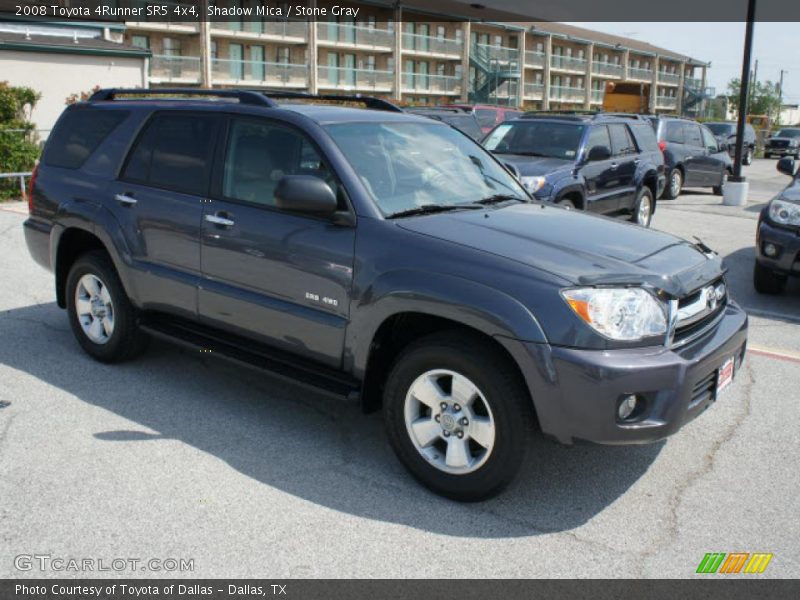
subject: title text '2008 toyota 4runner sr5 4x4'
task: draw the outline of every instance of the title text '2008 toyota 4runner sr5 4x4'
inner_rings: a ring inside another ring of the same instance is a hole
[[[444,123],[408,114],[379,99],[228,90],[188,92],[184,90],[104,90],[65,110],[47,143],[32,186],[30,216],[24,226],[28,248],[37,262],[54,272],[56,296],[83,350],[104,363],[132,358],[151,334],[201,348],[332,394],[359,400],[366,410],[382,408],[388,437],[400,460],[417,479],[436,492],[458,500],[478,500],[496,493],[512,480],[524,457],[530,424],[567,445],[577,439],[607,444],[634,444],[663,439],[707,409],[731,381],[746,352],[747,316],[728,296],[721,259],[706,247],[633,225],[534,201],[511,173],[480,145]]]

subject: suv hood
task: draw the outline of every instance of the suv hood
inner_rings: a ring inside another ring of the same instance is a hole
[[[716,254],[706,253],[697,245],[668,234],[611,219],[537,203],[511,205],[488,211],[466,211],[410,218],[397,222],[404,229],[500,256],[555,275],[574,285],[618,284],[649,285],[678,298],[720,276],[723,271],[721,260]]]
[[[567,170],[574,167],[574,161],[563,159],[548,157],[536,157],[514,154],[497,154],[495,155],[501,162],[513,164],[519,171],[521,176],[531,176],[546,175],[554,173],[558,171]]]

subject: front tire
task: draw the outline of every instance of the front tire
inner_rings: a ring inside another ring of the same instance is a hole
[[[643,186],[639,192],[633,209],[633,213],[630,220],[635,223],[643,227],[649,227],[651,223],[653,214],[655,207],[655,202],[652,191],[647,186]]]
[[[730,175],[731,174],[727,171],[723,171],[722,180],[719,186],[713,186],[713,193],[719,196],[723,195],[724,191],[724,187]]]
[[[753,148],[748,148],[745,156],[743,159],[743,164],[747,166],[748,166],[752,165],[754,152]]]
[[[666,199],[674,199],[678,197],[682,191],[683,181],[683,175],[680,169],[676,168],[671,171],[663,196]]]
[[[384,418],[388,438],[400,461],[417,480],[436,493],[458,501],[480,501],[497,494],[513,479],[522,464],[526,449],[530,407],[530,399],[513,366],[479,338],[457,331],[430,335],[407,347],[396,361],[388,378],[384,396]]]
[[[770,295],[777,295],[783,292],[787,283],[787,276],[781,275],[757,262],[754,267],[754,273],[753,277],[755,290],[759,293]]]
[[[78,258],[70,269],[66,283],[66,297],[69,322],[76,339],[86,353],[101,362],[110,363],[123,361],[133,357],[144,349],[148,338],[136,327],[135,310],[127,296],[114,267],[106,253],[102,251],[91,251]]]

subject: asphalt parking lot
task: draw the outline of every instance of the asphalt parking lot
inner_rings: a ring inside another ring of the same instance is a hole
[[[23,205],[0,206],[0,576],[109,576],[101,572],[69,573],[15,569],[16,555],[41,554],[67,558],[194,559],[194,571],[171,573],[124,569],[122,576],[257,577],[691,577],[706,552],[767,552],[775,555],[762,577],[797,577],[800,566],[800,284],[793,281],[784,297],[758,297],[751,285],[757,210],[787,182],[772,160],[758,160],[744,171],[752,184],[748,207],[725,207],[711,192],[687,190],[679,199],[659,202],[652,226],[688,238],[696,236],[725,256],[733,295],[751,313],[750,352],[733,385],[710,410],[666,442],[637,447],[560,446],[534,435],[521,477],[501,496],[485,503],[462,505],[438,498],[417,485],[397,463],[384,436],[380,417],[222,362],[157,342],[137,361],[111,367],[94,362],[78,349],[63,313],[54,303],[52,276],[30,260],[22,237]]]

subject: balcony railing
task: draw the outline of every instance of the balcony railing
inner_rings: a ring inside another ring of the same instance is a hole
[[[678,85],[680,81],[680,77],[678,73],[658,72],[658,81],[665,84]]]
[[[326,88],[364,90],[391,91],[393,87],[394,72],[381,70],[361,69],[342,67],[318,66],[318,86]]]
[[[591,102],[596,103],[602,103],[604,99],[604,90],[592,90],[590,98]]]
[[[658,108],[671,109],[677,109],[677,97],[657,96],[656,101],[656,105]]]
[[[228,81],[237,82],[244,81],[266,85],[274,85],[290,87],[308,87],[308,66],[303,64],[277,63],[271,62],[229,59],[221,59],[217,58],[212,60],[212,80],[217,81]]]
[[[415,93],[428,93],[449,95],[450,94],[460,94],[461,91],[462,81],[460,77],[439,75],[429,75],[417,73],[405,72],[402,75],[402,87],[404,92]]]
[[[584,102],[586,98],[586,88],[580,88],[561,86],[550,86],[549,96],[550,100],[553,100],[567,102]]]
[[[593,61],[592,66],[592,72],[598,75],[612,77],[622,77],[624,73],[624,65],[598,61]]]
[[[524,61],[526,66],[531,67],[544,67],[546,58],[545,52],[533,51],[526,51]]]
[[[201,57],[158,55],[154,55],[150,58],[149,65],[149,74],[150,78],[167,82],[176,81],[199,83],[201,80]]]
[[[518,70],[520,58],[520,51],[514,48],[477,43],[473,45],[477,51],[489,61],[495,61],[502,65],[511,65],[516,64]]]
[[[687,76],[684,80],[685,86],[691,88],[698,89],[702,88],[702,79]]]
[[[558,55],[551,55],[551,67],[555,69],[573,71],[586,72],[587,59]]]
[[[463,43],[459,40],[443,38],[439,38],[425,35],[407,33],[403,33],[402,40],[403,50],[409,52],[423,53],[459,57],[463,54]]]
[[[374,48],[384,48],[391,49],[394,44],[394,33],[383,29],[346,24],[323,22],[317,22],[318,42],[324,44],[355,46]]]
[[[306,41],[308,38],[308,23],[304,21],[286,20],[278,21],[225,21],[211,22],[212,33],[226,32],[230,31],[237,35],[245,36],[254,34],[286,39],[293,39]]]
[[[628,79],[634,79],[639,80],[652,81],[653,75],[653,71],[650,69],[645,69],[633,67],[628,68]]]
[[[544,92],[544,83],[525,83],[523,89],[523,97],[529,99],[542,99]]]

